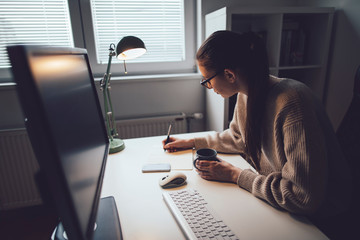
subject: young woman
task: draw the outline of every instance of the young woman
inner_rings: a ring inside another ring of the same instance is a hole
[[[195,147],[196,149],[208,147],[224,153],[239,153],[258,171],[256,173],[248,169],[240,169],[222,160],[218,162],[212,161],[198,161],[197,166],[199,175],[203,178],[209,180],[232,182],[252,193],[255,196],[264,200],[273,206],[294,213],[309,216],[324,217],[337,214],[344,211],[349,201],[350,176],[348,176],[347,165],[337,141],[333,128],[320,102],[306,85],[294,80],[278,78],[270,75],[266,51],[261,39],[252,33],[240,34],[229,31],[219,31],[212,34],[202,45],[197,53],[197,62],[203,77],[201,84],[225,98],[238,94],[233,118],[228,129],[223,132],[202,138],[188,139],[171,138],[169,143],[163,146],[169,151]]]

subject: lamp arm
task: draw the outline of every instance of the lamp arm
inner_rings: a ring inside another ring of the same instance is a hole
[[[110,93],[110,88],[111,90],[110,83],[111,73],[109,73],[108,78],[108,87],[106,88],[108,99],[108,103],[110,108],[111,116],[109,116],[111,123],[110,121],[110,126],[112,137],[114,137],[118,136],[118,135],[115,124],[115,117],[112,104]]]
[[[113,122],[113,112],[111,104],[109,88],[111,62],[112,58],[115,54],[115,53],[110,45],[109,59],[108,62],[107,70],[102,81],[101,82],[101,87],[103,91],[104,103],[104,111],[106,123],[107,133],[110,140],[113,140],[113,127],[111,126]],[[110,106],[110,110],[109,112],[109,108]]]
[[[113,139],[112,136],[110,127],[109,114],[108,98],[106,89],[105,85],[102,85],[103,94],[104,104],[104,114],[106,126],[107,134],[109,139],[111,140]],[[104,75],[104,80],[102,81],[106,82],[107,75],[105,73]]]

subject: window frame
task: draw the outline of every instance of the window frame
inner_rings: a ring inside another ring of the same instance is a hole
[[[82,24],[79,12],[80,12],[80,6],[78,1],[74,1],[68,0],[68,4],[70,17],[70,22],[72,30],[74,47],[83,48],[85,48],[84,39],[84,37],[81,31],[78,31],[79,27],[80,29],[82,28]],[[1,69],[0,70],[0,83],[13,83],[13,79],[12,75],[11,68],[3,68]]]
[[[197,21],[196,17],[197,11],[196,9],[197,5],[197,0],[184,0],[184,21],[185,61],[171,62],[132,63],[129,61],[126,62],[128,72],[127,76],[155,75],[164,74],[174,74],[197,73],[197,68],[195,58],[197,39]],[[68,0],[69,11],[71,20],[71,24],[73,36],[74,46],[78,48],[86,48],[89,56],[90,63],[94,77],[97,78],[102,77],[106,71],[107,64],[98,64],[96,57],[95,39],[91,13],[91,4],[89,0],[80,0],[76,1]],[[0,83],[13,82],[12,77],[11,68],[7,68],[3,69],[0,69]],[[124,76],[124,67],[122,63],[112,63],[111,70],[112,76]],[[114,39],[115,46],[120,39]]]
[[[197,71],[195,60],[196,42],[196,0],[184,0],[184,14],[185,54],[185,61],[167,62],[136,63],[132,63],[131,60],[126,62],[127,69],[128,73],[127,76],[140,75],[168,74],[175,73],[196,73]],[[98,64],[97,62],[94,32],[91,13],[91,4],[89,0],[81,0],[81,15],[84,28],[83,28],[85,39],[85,46],[87,46],[88,53],[92,70],[95,77],[102,77],[106,71],[107,64]],[[122,63],[116,63],[112,62],[111,69],[112,76],[124,76],[124,67]],[[121,39],[114,39],[115,46]],[[111,42],[109,42],[110,47]]]

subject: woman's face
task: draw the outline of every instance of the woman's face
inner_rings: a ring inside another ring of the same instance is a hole
[[[222,72],[221,72],[209,81],[209,86],[215,93],[220,94],[223,98],[227,98],[239,92],[239,81],[236,80],[236,76],[234,73],[227,69],[226,69]],[[203,66],[199,63],[198,62],[199,69],[204,79],[208,79],[216,74],[216,72],[208,70]]]

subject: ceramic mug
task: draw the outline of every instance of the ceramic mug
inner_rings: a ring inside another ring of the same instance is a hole
[[[196,157],[194,161],[193,162],[194,167],[197,169],[199,169],[196,166],[196,162],[199,160],[218,161],[220,161],[217,158],[217,151],[213,149],[209,148],[201,148],[203,149],[198,149],[196,152]]]

